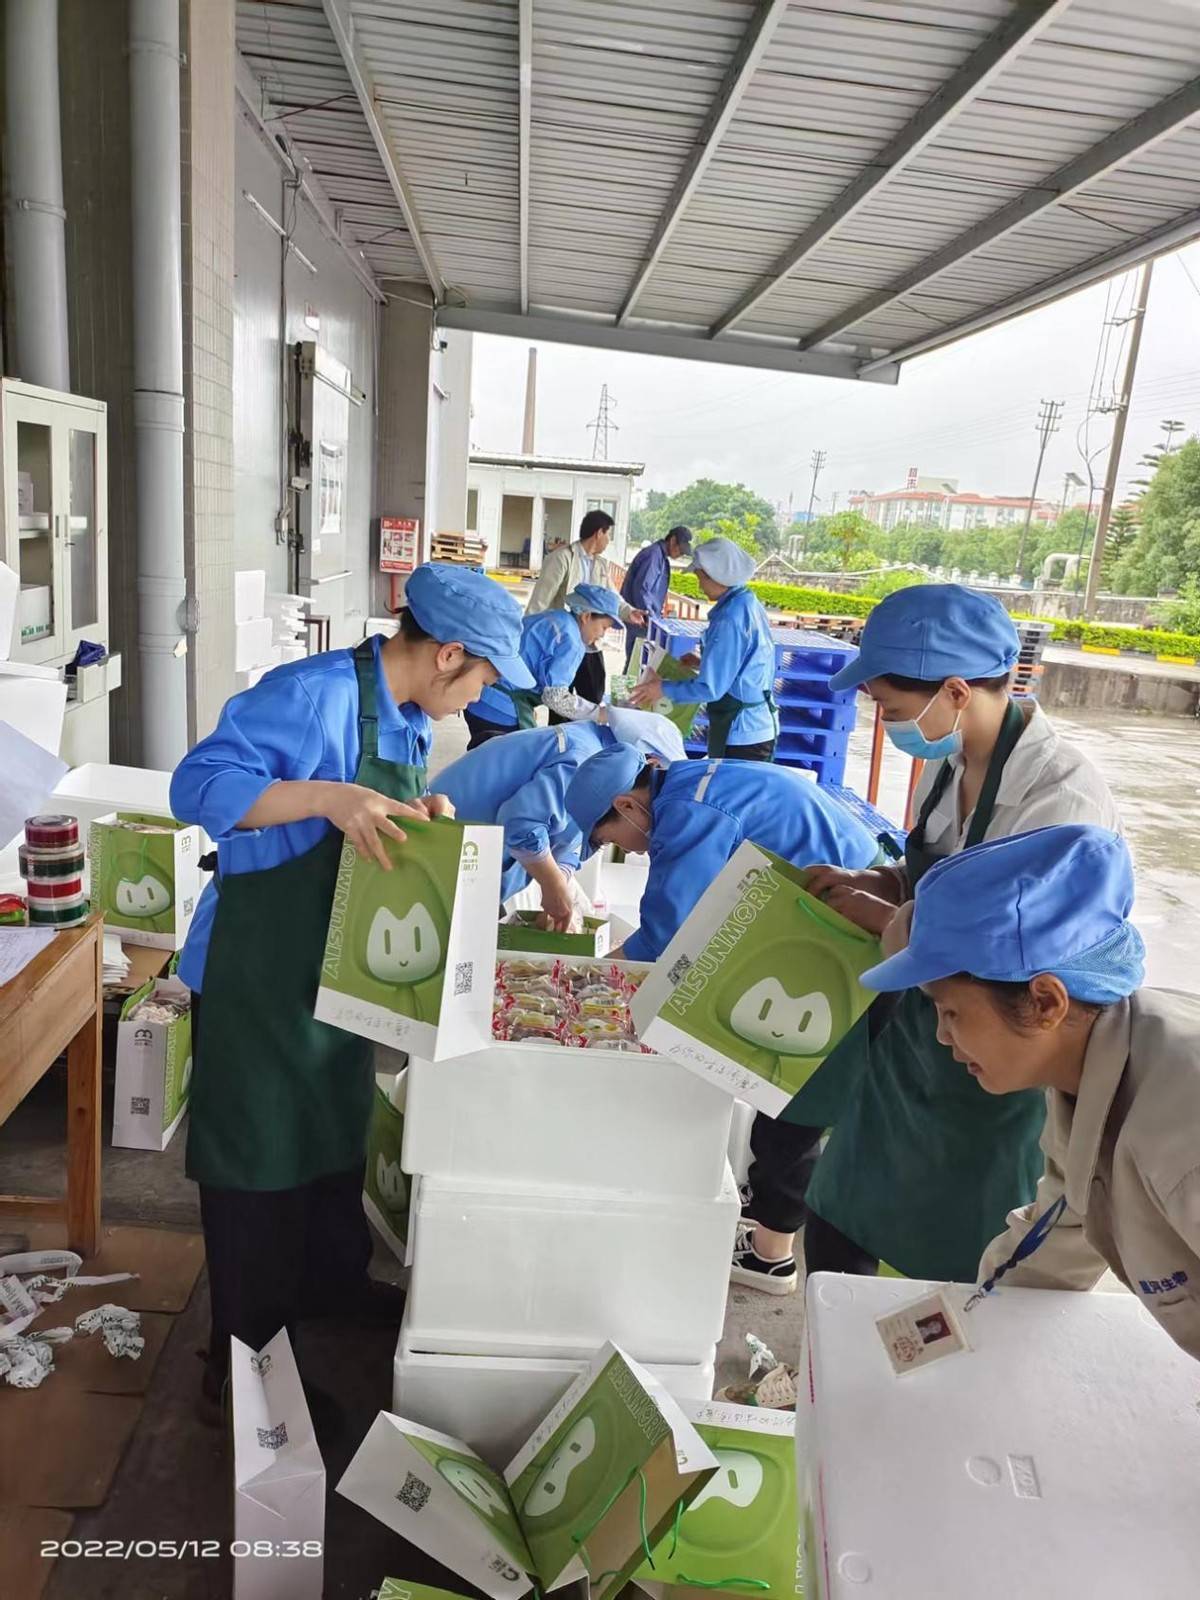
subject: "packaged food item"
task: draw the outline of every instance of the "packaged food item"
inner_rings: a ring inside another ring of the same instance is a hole
[[[0,925],[24,925],[27,919],[26,902],[21,896],[13,894],[0,894]]]
[[[497,975],[501,982],[508,986],[553,976],[553,970],[531,962],[520,960],[506,960],[497,967]]]
[[[581,1006],[601,1006],[606,1008],[622,1010],[626,1008],[626,995],[619,989],[603,984],[596,983],[587,985],[574,991],[575,998]]]
[[[512,1042],[528,1039],[542,1039],[560,1042],[560,1025],[552,1018],[537,1012],[514,1009],[507,1017],[508,1039]]]
[[[586,1001],[580,1004],[579,1012],[581,1019],[612,1021],[618,1022],[622,1025],[627,1025],[628,1008],[619,998],[615,1003],[607,1001]]]
[[[560,997],[522,990],[511,994],[509,1003],[513,1009],[555,1017],[559,1015],[564,1004]]]

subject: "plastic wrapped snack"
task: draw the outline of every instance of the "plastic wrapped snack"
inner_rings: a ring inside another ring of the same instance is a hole
[[[528,1039],[543,1039],[555,1042],[560,1042],[560,1026],[555,1018],[536,1012],[515,1008],[507,1015],[508,1039],[512,1042]]]

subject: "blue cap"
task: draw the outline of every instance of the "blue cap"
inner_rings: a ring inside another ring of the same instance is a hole
[[[405,583],[405,602],[419,626],[439,643],[461,643],[467,652],[490,661],[505,682],[516,688],[534,688],[534,678],[519,654],[523,613],[512,595],[479,569],[443,563],[426,563],[416,568]]]
[[[576,586],[565,598],[565,606],[573,613],[590,613],[611,618],[615,626],[619,622],[621,600],[614,590],[603,586],[583,583]]]
[[[630,744],[619,743],[594,755],[580,765],[569,783],[565,798],[567,812],[582,832],[586,848],[598,822],[611,810],[616,797],[630,790],[646,764],[643,754]]]
[[[1047,828],[990,842],[945,858],[929,870],[917,885],[908,948],[864,973],[861,982],[874,991],[900,991],[961,974],[998,982],[1025,982],[1044,972],[1058,976],[1073,999],[1108,1005],[1130,993],[1142,982],[1144,945],[1128,918],[1134,895],[1133,868],[1126,845],[1117,834],[1094,826],[1073,825]]]
[[[696,545],[689,573],[704,572],[717,583],[730,587],[746,583],[754,573],[756,566],[754,559],[749,553],[728,539],[721,537],[713,537]]]
[[[967,680],[1000,676],[1012,670],[1019,652],[1019,637],[1011,618],[996,599],[955,584],[915,585],[892,593],[872,609],[862,632],[858,656],[830,678],[830,686],[834,691],[858,686],[875,677],[891,674],[937,683],[956,676]]]

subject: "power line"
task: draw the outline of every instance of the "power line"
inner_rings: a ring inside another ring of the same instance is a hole
[[[811,526],[816,495],[816,487],[820,473],[826,463],[827,453],[823,450],[814,450],[811,455],[812,478],[801,555],[802,560],[806,556],[808,531]]]
[[[1040,441],[1033,481],[1024,524],[1018,548],[1016,570],[1022,573],[1027,540],[1042,467],[1049,438],[1058,431],[1064,403],[1060,400],[1048,401],[1042,399],[1037,425]]]
[[[603,383],[600,396],[598,415],[592,422],[587,425],[588,431],[594,431],[592,459],[608,460],[609,434],[619,432],[619,426],[611,419],[610,410],[616,403],[615,398],[610,396],[607,385]]]

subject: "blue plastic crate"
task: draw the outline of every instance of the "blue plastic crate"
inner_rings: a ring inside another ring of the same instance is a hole
[[[905,830],[896,825],[867,800],[852,789],[841,785],[829,785],[829,792],[848,812],[862,822],[876,839],[886,834],[893,840],[901,851],[907,836]]]
[[[678,659],[694,651],[707,628],[706,622],[672,618],[651,618],[648,623],[647,637],[650,644],[661,647],[673,658]]]
[[[856,726],[857,706],[836,702],[824,702],[794,693],[788,685],[775,696],[781,727],[806,727],[849,734]]]

